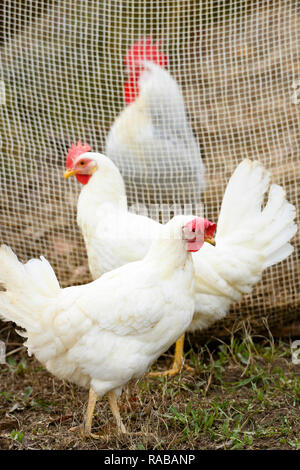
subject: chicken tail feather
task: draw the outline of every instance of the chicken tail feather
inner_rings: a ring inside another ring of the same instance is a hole
[[[60,288],[58,281],[50,264],[45,258],[33,259],[24,264],[20,262],[12,250],[6,245],[0,246],[0,284],[5,290],[0,292],[0,318],[6,321],[13,321],[19,326],[26,329],[29,332],[35,333],[39,331],[40,326],[39,312],[42,310],[40,306],[45,306],[48,300],[54,297],[59,292]]]
[[[224,195],[217,229],[216,242],[220,240],[231,241],[248,249],[252,252],[260,255],[263,260],[262,270],[283,260],[291,254],[293,249],[289,242],[296,232],[298,227],[294,222],[296,211],[295,207],[286,200],[286,194],[283,188],[276,184],[272,184],[269,190],[270,178],[269,173],[260,162],[245,159],[237,168],[230,179]],[[266,205],[263,208],[264,196],[269,191]],[[248,233],[248,241],[243,237]]]

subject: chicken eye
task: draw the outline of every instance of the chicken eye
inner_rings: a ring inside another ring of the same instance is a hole
[[[82,166],[86,163],[83,161],[81,161],[80,164]]]
[[[195,228],[194,229],[193,227],[192,232],[195,232]]]

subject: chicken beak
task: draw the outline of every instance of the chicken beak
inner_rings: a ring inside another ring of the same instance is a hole
[[[204,241],[214,246],[216,246],[216,243],[214,238],[212,237],[206,237],[205,236]]]
[[[76,170],[72,169],[67,169],[64,174],[64,178],[66,179],[76,174]]]

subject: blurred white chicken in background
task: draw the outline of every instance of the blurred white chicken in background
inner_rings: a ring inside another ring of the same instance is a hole
[[[128,105],[120,114],[110,129],[106,142],[105,153],[118,167],[124,179],[129,207],[138,202],[147,207],[154,204],[159,204],[159,214],[153,212],[153,216],[159,220],[159,215],[165,223],[172,213],[183,213],[182,205],[189,204],[189,213],[199,213],[201,193],[205,187],[205,174],[199,144],[190,125],[181,90],[178,84],[166,69],[168,65],[168,57],[159,50],[160,42],[153,44],[150,38],[146,39],[142,38],[129,49],[124,59],[124,64],[129,75],[128,79],[124,85],[124,95],[125,101]],[[174,209],[173,204],[179,204],[182,208]]]
[[[200,254],[193,254],[195,269],[196,295],[196,306],[194,318],[187,331],[206,328],[226,315],[232,303],[240,301],[243,295],[251,292],[253,285],[259,281],[264,270],[288,257],[294,251],[289,242],[297,230],[294,220],[295,216],[295,207],[287,202],[284,190],[276,184],[272,184],[269,191],[267,204],[262,208],[264,197],[269,188],[270,180],[269,172],[258,162],[245,159],[236,169],[228,183],[223,199],[219,217],[215,248],[205,242]],[[147,217],[130,213],[127,208],[125,188],[120,172],[110,159],[99,153],[88,152],[89,146],[82,146],[80,142],[76,146],[72,146],[67,155],[65,178],[73,175],[84,184],[78,200],[77,219],[85,241],[91,273],[95,279],[105,272],[126,263],[140,259],[147,253],[152,240],[161,228],[159,223]],[[175,374],[179,372],[183,356],[183,337],[177,342],[174,364],[165,374]],[[122,223],[116,224],[119,219]]]
[[[140,377],[149,367],[186,329],[191,322],[195,306],[194,297],[194,266],[189,252],[199,250],[214,224],[204,219],[197,218],[185,223],[186,217],[177,216],[161,229],[145,257],[140,261],[128,264],[106,274],[89,284],[61,289],[53,270],[45,258],[31,260],[24,264],[20,263],[10,248],[4,245],[0,249],[0,281],[6,290],[0,292],[0,319],[13,321],[26,331],[21,335],[27,337],[26,346],[49,371],[59,378],[68,380],[84,387],[90,387],[89,402],[83,428],[83,435],[90,435],[93,413],[97,397],[108,394],[110,405],[120,431],[126,432],[119,413],[117,398],[130,379]]]

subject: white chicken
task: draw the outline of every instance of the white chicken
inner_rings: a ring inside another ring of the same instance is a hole
[[[196,204],[200,204],[200,197],[205,185],[204,169],[199,144],[190,125],[181,90],[177,83],[167,70],[168,57],[159,50],[160,43],[153,44],[150,38],[146,39],[142,38],[129,49],[124,59],[124,63],[129,74],[129,78],[124,85],[124,95],[125,101],[128,105],[121,113],[113,124],[109,132],[104,153],[117,165],[124,179],[129,206],[135,205],[137,201],[147,207],[156,203],[162,211],[157,216],[161,216],[165,222],[169,219],[169,209],[171,205],[183,206],[188,200],[191,204],[189,212],[199,212]],[[175,206],[171,212],[176,212]]]
[[[243,295],[251,292],[253,285],[259,281],[264,270],[288,257],[294,251],[289,242],[297,230],[294,220],[295,216],[295,207],[287,202],[284,190],[276,184],[272,184],[269,191],[267,204],[262,208],[264,196],[269,188],[270,174],[259,162],[245,159],[236,169],[229,181],[224,195],[220,212],[216,237],[216,248],[205,243],[200,254],[193,254],[195,270],[196,298],[195,315],[187,331],[206,328],[226,315],[232,303],[240,301]],[[68,151],[65,178],[74,175],[85,184],[79,196],[77,211],[77,221],[82,231],[87,250],[90,270],[94,280],[103,273],[131,261],[135,261],[143,257],[148,250],[153,238],[160,228],[160,224],[147,217],[136,215],[128,211],[124,184],[118,169],[109,158],[101,154],[86,151],[86,147],[79,142]],[[180,370],[183,356],[183,337],[176,344],[174,365],[163,374],[176,374]],[[123,221],[117,225],[116,220]]]
[[[215,225],[205,219],[196,218],[185,223],[186,217],[178,216],[162,227],[144,259],[128,264],[106,274],[97,280],[85,285],[61,289],[53,270],[45,258],[31,260],[25,264],[20,263],[10,248],[2,244],[0,250],[0,281],[7,291],[0,291],[0,318],[12,321],[26,330],[20,334],[27,337],[26,344],[29,354],[33,353],[42,364],[57,377],[68,380],[84,387],[90,387],[89,402],[83,428],[84,435],[91,434],[92,419],[96,398],[108,394],[111,408],[121,432],[126,432],[120,417],[116,399],[130,379],[142,376],[155,359],[165,351],[185,330],[191,322],[194,310],[194,268],[190,252],[200,249],[206,237],[210,237]]]

